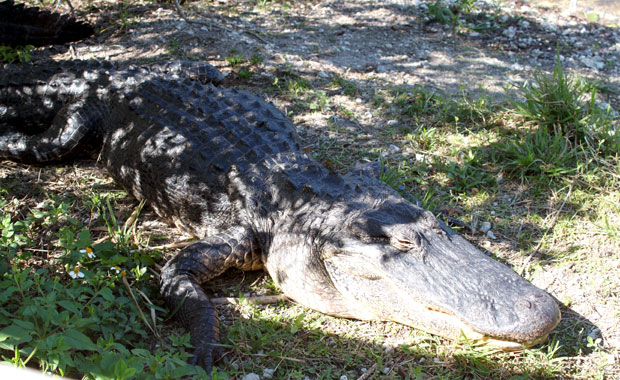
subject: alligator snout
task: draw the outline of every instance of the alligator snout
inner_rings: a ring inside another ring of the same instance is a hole
[[[538,339],[553,329],[560,322],[561,314],[558,305],[550,296],[545,293],[539,292],[530,292],[519,298],[514,304],[513,309],[519,320],[519,326],[514,332],[512,338],[522,342],[530,342]]]

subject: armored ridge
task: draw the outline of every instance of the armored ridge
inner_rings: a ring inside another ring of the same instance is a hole
[[[117,70],[110,66],[76,62],[66,72],[60,67],[25,76],[27,81],[13,82],[16,68],[3,72],[0,82],[0,125],[7,128],[0,133],[0,158],[41,164],[70,158],[81,153],[97,153],[112,176],[138,199],[146,199],[160,216],[201,238],[167,262],[161,273],[161,294],[189,332],[196,348],[193,361],[210,370],[217,352],[218,327],[214,309],[201,285],[232,267],[248,270],[266,269],[285,294],[302,304],[328,314],[350,318],[392,320],[450,338],[478,339],[505,349],[516,349],[543,341],[559,321],[561,312],[552,298],[451,231],[429,212],[409,203],[381,181],[366,174],[371,171],[357,169],[344,176],[330,172],[300,150],[293,125],[275,106],[248,92],[218,87],[185,77],[191,67],[201,80],[217,79],[219,74],[206,64],[166,64]],[[28,120],[28,108],[20,104],[30,102],[38,116]]]
[[[219,83],[223,77],[219,71],[212,66],[204,63],[185,61],[169,61],[154,63],[147,66],[129,65],[122,69],[115,68],[112,64],[86,61],[70,61],[59,63],[4,65],[0,79],[0,116],[3,125],[2,138],[0,142],[0,157],[11,157],[24,163],[43,164],[92,154],[101,148],[103,133],[110,120],[111,105],[121,102],[141,84],[155,77],[171,81],[188,78],[203,82]]]
[[[87,38],[94,34],[94,29],[90,24],[75,20],[71,16],[41,10],[36,7],[27,7],[23,4],[15,4],[13,0],[8,0],[0,3],[0,45],[16,46],[25,45],[43,46],[47,45],[62,44]]]

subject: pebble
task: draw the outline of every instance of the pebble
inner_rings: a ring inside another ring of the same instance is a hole
[[[484,222],[483,222],[480,228],[480,231],[483,233],[487,233],[491,228],[491,223],[487,221],[486,221]]]
[[[388,148],[388,153],[391,154],[395,154],[400,152],[402,150],[399,147],[393,144],[391,144]]]
[[[490,229],[488,232],[487,230],[486,236],[493,240],[497,239],[496,238],[496,237],[492,231]]]
[[[329,76],[326,72],[322,71],[320,71],[317,75],[322,78],[329,78]]]
[[[515,35],[517,30],[516,29],[514,26],[510,26],[502,32],[502,34],[509,38],[513,38]]]
[[[596,57],[581,57],[581,62],[588,67],[594,69],[601,69],[603,68],[605,64]]]
[[[385,65],[377,65],[376,72],[379,73],[384,73],[388,71],[388,67]]]
[[[265,368],[263,371],[263,378],[268,379],[274,378],[273,377],[275,370],[276,369],[269,368]]]
[[[260,380],[260,376],[257,374],[253,373],[249,373],[244,376],[243,376],[242,380]]]
[[[348,376],[347,375],[344,375],[340,376],[339,380],[348,380]]]
[[[388,126],[394,126],[398,124],[398,121],[393,119],[391,121],[390,119],[387,123]]]

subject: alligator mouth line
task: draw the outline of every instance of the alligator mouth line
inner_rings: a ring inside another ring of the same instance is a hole
[[[545,341],[550,333],[558,324],[561,318],[558,316],[557,320],[548,328],[546,332],[532,339],[519,341],[496,337],[475,330],[453,314],[416,303],[417,307],[423,310],[424,318],[415,320],[415,323],[397,318],[392,321],[405,325],[443,337],[456,341],[466,341],[472,343],[478,343],[507,352],[517,351],[537,345]]]

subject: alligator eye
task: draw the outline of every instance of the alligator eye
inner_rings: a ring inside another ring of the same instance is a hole
[[[419,246],[415,243],[411,241],[403,239],[400,239],[396,237],[392,237],[391,239],[390,237],[390,245],[397,249],[401,251],[409,251]]]
[[[428,251],[428,239],[420,232],[415,231],[411,233],[406,235],[398,234],[393,235],[390,239],[390,245],[402,252],[406,252],[415,253],[418,257],[418,258],[424,262]]]

